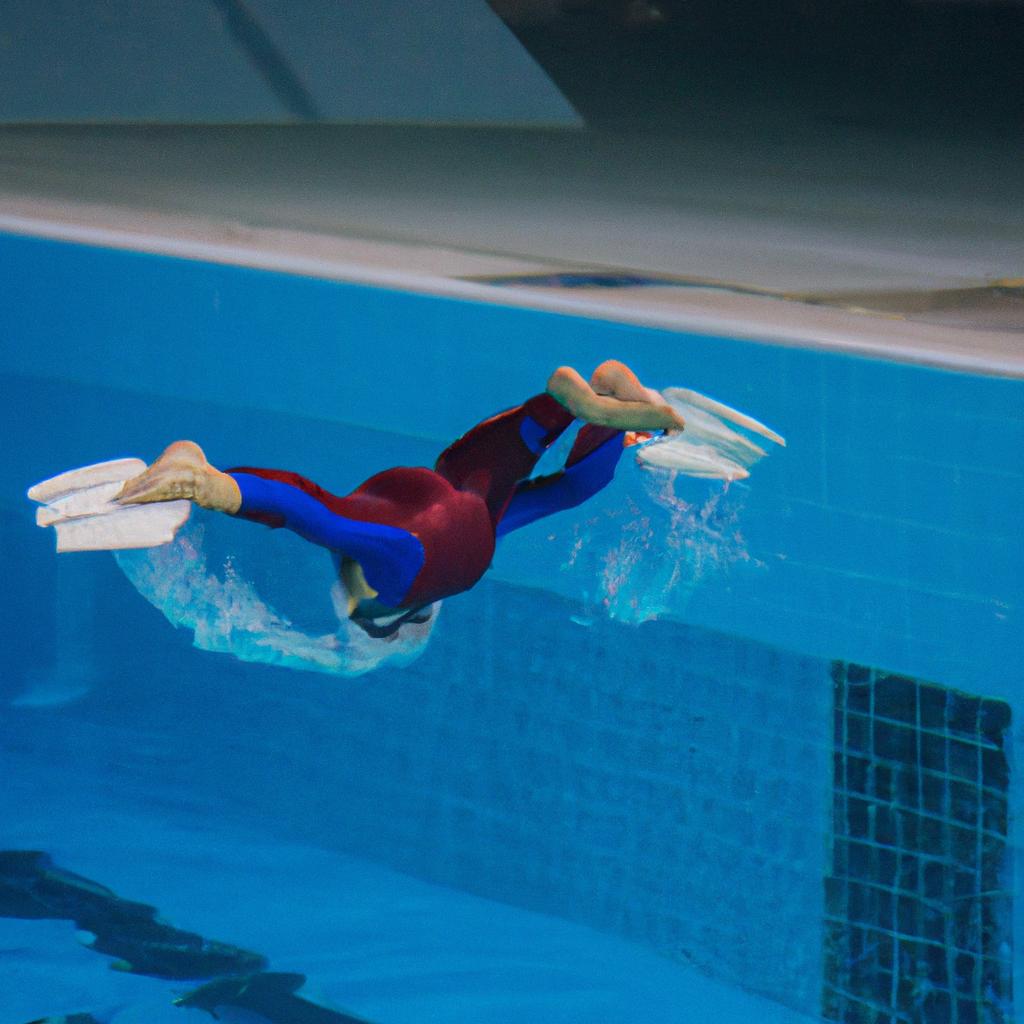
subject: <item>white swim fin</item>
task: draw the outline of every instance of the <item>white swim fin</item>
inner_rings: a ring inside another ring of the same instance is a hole
[[[682,415],[686,424],[685,431],[665,433],[638,449],[638,459],[646,465],[678,471],[701,478],[737,480],[749,477],[749,468],[766,455],[765,449],[728,425],[726,421],[780,445],[785,446],[785,439],[758,421],[713,399],[688,389],[668,388],[658,397]]]
[[[667,388],[662,395],[671,405],[688,405],[692,408],[700,408],[730,421],[784,447],[787,443],[783,437],[755,419],[726,405],[690,389],[674,388]]]
[[[181,500],[135,505],[121,505],[113,500],[125,482],[143,472],[147,464],[140,459],[130,458],[109,461],[66,472],[37,484],[29,489],[28,498],[41,504],[36,513],[37,526],[53,526],[57,536],[57,551],[118,550],[155,547],[170,542],[191,512],[191,501]]]

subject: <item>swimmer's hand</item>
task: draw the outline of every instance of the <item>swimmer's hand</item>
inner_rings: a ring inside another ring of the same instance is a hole
[[[192,441],[179,441],[170,445],[159,458],[140,475],[126,482],[116,499],[120,504],[137,504],[187,499],[204,508],[231,513],[237,512],[241,505],[241,494],[237,484],[232,477],[217,470],[209,464],[201,448]]]
[[[683,417],[662,400],[659,394],[644,387],[628,367],[618,361],[608,360],[596,369],[589,385],[575,369],[566,366],[558,368],[551,376],[547,385],[548,393],[578,418],[592,424],[625,430],[638,431],[659,429],[673,431],[683,430],[685,426]]]

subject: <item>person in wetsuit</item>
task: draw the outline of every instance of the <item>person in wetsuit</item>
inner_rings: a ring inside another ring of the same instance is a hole
[[[589,384],[573,369],[561,366],[549,379],[546,391],[477,425],[442,452],[434,467],[398,467],[379,472],[345,497],[332,494],[302,475],[289,471],[244,466],[220,471],[209,465],[200,447],[191,441],[174,442],[143,474],[126,483],[117,500],[126,504],[187,498],[202,506],[274,527],[285,527],[334,553],[347,594],[349,617],[373,637],[388,637],[406,622],[425,622],[434,602],[471,588],[489,568],[498,538],[552,513],[581,504],[610,482],[630,432],[683,428],[683,420],[622,363],[607,360],[594,372]],[[577,417],[584,421],[563,468],[552,475],[530,478],[540,458]]]

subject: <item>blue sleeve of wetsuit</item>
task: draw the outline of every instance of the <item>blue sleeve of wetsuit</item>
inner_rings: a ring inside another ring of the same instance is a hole
[[[346,518],[330,509],[311,495],[287,483],[239,472],[230,474],[239,486],[242,502],[239,513],[280,518],[283,526],[309,541],[358,561],[368,582],[378,593],[380,602],[398,608],[426,560],[423,545],[412,533],[401,528]]]
[[[612,480],[618,462],[624,449],[621,434],[616,434],[575,464],[553,475],[525,481],[518,486],[514,495],[498,524],[496,534],[498,538],[549,515],[580,505],[602,489]]]

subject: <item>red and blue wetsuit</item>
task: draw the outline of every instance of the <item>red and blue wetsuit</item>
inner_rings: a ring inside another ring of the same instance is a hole
[[[574,416],[546,393],[482,422],[443,451],[434,468],[400,467],[379,472],[346,497],[335,496],[304,477],[288,471],[243,467],[228,470],[242,493],[238,516],[274,527],[286,527],[310,541],[358,562],[379,603],[393,610],[408,609],[411,614],[434,601],[467,590],[477,582],[491,563],[497,538],[542,517],[582,503],[610,482],[624,445],[621,430],[584,424],[562,470],[547,477],[528,478],[541,456],[570,425]]]

